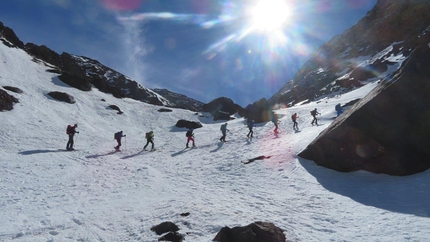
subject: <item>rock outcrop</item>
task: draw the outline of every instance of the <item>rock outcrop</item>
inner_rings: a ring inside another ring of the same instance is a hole
[[[393,60],[397,56],[409,56],[411,51],[419,45],[428,43],[430,35],[430,4],[424,1],[400,1],[378,0],[374,8],[362,19],[355,25],[340,35],[334,37],[317,51],[312,58],[301,67],[292,80],[287,82],[274,96],[269,99],[269,105],[281,104],[292,105],[309,100],[315,100],[319,98],[349,91],[377,78],[386,78],[386,71],[393,68]]]
[[[13,109],[13,106],[14,104],[20,102],[14,96],[10,95],[5,91],[1,89],[0,90],[0,111],[9,111]]]
[[[392,77],[381,82],[374,90],[339,117],[304,150],[298,156],[314,161],[319,165],[332,169],[344,172],[361,170],[392,175],[408,175],[424,171],[430,168],[430,122],[430,94],[430,48],[428,44],[423,44],[414,50],[410,57]]]
[[[64,102],[71,104],[74,104],[75,102],[75,101],[74,97],[66,93],[55,91],[53,92],[49,92],[48,95],[56,100]]]
[[[202,110],[205,112],[210,112],[213,116],[215,121],[218,120],[231,120],[230,115],[232,115],[236,113],[240,113],[243,108],[239,105],[234,103],[231,99],[224,97],[220,97],[202,106]]]
[[[285,242],[286,238],[281,229],[277,227],[272,223],[262,222],[255,222],[246,226],[240,227],[236,227],[232,228],[226,227],[222,228],[220,232],[216,236],[212,241],[221,242],[281,242]]]
[[[195,129],[203,127],[201,123],[199,122],[184,120],[178,120],[176,124],[174,125],[179,128]]]

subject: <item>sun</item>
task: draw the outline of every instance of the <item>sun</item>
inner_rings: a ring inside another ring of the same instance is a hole
[[[250,25],[252,29],[262,31],[276,31],[282,28],[289,20],[291,16],[292,12],[292,8],[287,4],[285,0],[260,0],[256,5],[250,8],[248,13],[250,17]]]

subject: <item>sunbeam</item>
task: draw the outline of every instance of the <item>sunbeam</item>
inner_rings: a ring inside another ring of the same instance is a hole
[[[286,1],[280,0],[260,0],[256,5],[252,7],[247,11],[250,16],[250,24],[251,28],[260,31],[277,31],[281,29],[287,23],[289,19],[292,14],[291,10],[292,8],[286,4]]]

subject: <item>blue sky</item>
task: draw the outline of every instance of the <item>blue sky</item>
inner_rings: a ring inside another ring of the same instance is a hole
[[[293,77],[302,64],[310,58],[316,49],[336,35],[357,23],[375,5],[376,0],[265,0],[264,5],[258,5],[260,9],[277,1],[281,1],[288,5],[288,16],[282,25],[275,29],[256,29],[256,19],[252,13],[259,1],[255,0],[50,0],[6,0],[1,2],[0,13],[0,21],[13,30],[23,42],[45,45],[58,53],[67,52],[71,54],[87,56],[100,62],[134,79],[149,88],[165,88],[188,96],[206,103],[218,97],[224,96],[232,99],[241,106],[245,106],[264,97],[268,99]],[[263,16],[263,21],[275,16],[276,8],[269,13]]]

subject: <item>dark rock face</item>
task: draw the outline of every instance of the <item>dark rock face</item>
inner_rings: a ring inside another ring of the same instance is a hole
[[[57,100],[60,101],[72,104],[76,103],[74,97],[66,93],[54,91],[55,92],[49,92],[48,95]]]
[[[280,242],[285,242],[286,238],[282,230],[271,223],[261,222],[256,222],[243,227],[236,227],[232,228],[226,227],[222,228],[220,232],[216,235],[213,241],[222,242]]]
[[[203,127],[201,123],[199,122],[190,121],[186,120],[178,120],[175,126],[179,128],[184,128],[191,129],[189,128],[195,129]]]
[[[180,108],[189,110],[194,111],[201,111],[204,104],[204,103],[188,97],[184,95],[172,92],[166,89],[153,89],[153,91],[159,94],[165,98],[169,101],[171,107]]]
[[[68,72],[64,72],[59,76],[58,77],[59,79],[70,86],[78,89],[84,91],[90,91],[91,89],[91,85],[87,79],[81,76],[75,75]]]
[[[240,106],[234,103],[231,99],[225,97],[221,97],[214,100],[207,104],[203,104],[202,110],[205,112],[209,112],[214,116],[214,120],[230,120],[230,115],[237,113],[241,113],[241,112],[243,108]]]
[[[23,49],[24,49],[24,45],[22,41],[17,37],[13,30],[5,26],[4,26],[2,22],[0,22],[0,36],[2,36],[9,41],[6,41],[2,40],[3,44],[4,44],[9,47],[17,47]]]
[[[258,101],[253,103],[253,104],[246,107],[246,113],[245,117],[249,120],[254,120],[256,124],[257,123],[266,122],[271,120],[272,118],[272,112],[270,107],[266,99],[264,98],[263,98]]]
[[[408,175],[424,171],[430,167],[430,121],[430,94],[430,48],[426,43],[414,50],[410,57],[394,75],[390,81],[384,81],[368,95],[337,119],[308,146],[299,156],[315,161],[319,165],[336,170],[346,172],[361,170],[392,175]]]
[[[21,94],[22,93],[24,92],[20,89],[16,87],[8,86],[3,86],[4,89],[17,93]]]
[[[35,57],[43,60],[55,66],[59,67],[63,66],[62,65],[61,57],[55,52],[50,49],[44,45],[38,46],[32,43],[27,43],[25,46],[25,50],[31,55]]]
[[[0,111],[9,111],[13,109],[13,105],[16,103],[19,103],[18,99],[17,99],[13,96],[10,95],[5,91],[1,89],[0,90]]]
[[[103,65],[97,61],[86,57],[71,55],[65,52],[60,55],[45,46],[40,46],[30,43],[23,45],[10,29],[1,25],[0,30],[3,35],[8,34],[8,40],[7,44],[13,43],[25,50],[31,55],[48,63],[53,65],[49,72],[60,73],[60,80],[71,86],[84,91],[90,91],[92,84],[101,91],[106,93],[110,93],[118,98],[124,98],[126,97],[145,102],[151,104],[163,106],[169,104],[167,100],[118,72]]]
[[[152,231],[153,231],[158,235],[159,235],[170,232],[175,232],[179,231],[179,230],[178,226],[171,222],[164,222],[160,224],[152,227],[151,230]]]

